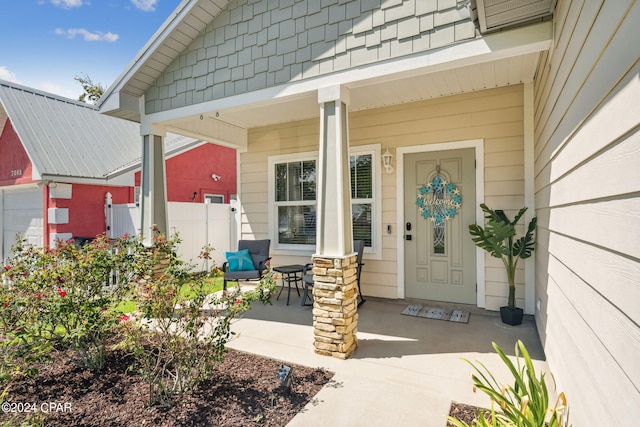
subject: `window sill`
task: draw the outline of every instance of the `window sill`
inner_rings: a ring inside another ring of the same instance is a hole
[[[316,253],[315,250],[301,249],[298,250],[294,249],[271,249],[271,254],[277,256],[297,256],[310,258]],[[363,256],[363,260],[382,260],[381,254],[372,252],[369,252],[365,249]]]

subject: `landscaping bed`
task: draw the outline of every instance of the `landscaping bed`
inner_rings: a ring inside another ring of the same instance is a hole
[[[9,425],[18,425],[27,418],[47,426],[98,426],[102,427],[130,425],[141,426],[285,426],[317,393],[334,375],[324,370],[293,365],[291,390],[282,389],[276,376],[282,362],[233,350],[229,350],[224,361],[217,366],[213,378],[203,383],[195,390],[178,397],[173,404],[148,406],[148,386],[134,369],[128,369],[133,360],[121,352],[110,352],[104,368],[93,373],[78,366],[71,351],[53,352],[53,362],[38,365],[39,373],[34,377],[22,378],[13,383],[4,402],[22,404],[22,410],[28,410],[24,404],[35,404],[36,412],[2,413],[2,421],[9,421]]]
[[[477,418],[479,409],[484,411],[482,412],[488,413],[489,411],[478,407],[462,403],[452,402],[450,409],[449,415],[472,426],[473,420]],[[447,422],[447,427],[454,427],[454,424],[450,422]]]

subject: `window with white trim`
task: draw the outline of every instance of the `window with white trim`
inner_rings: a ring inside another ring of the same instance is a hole
[[[373,155],[369,153],[365,154],[355,154],[350,156],[351,189],[352,209],[353,235],[354,240],[364,240],[365,244],[365,248],[372,246],[373,236],[373,209],[374,205],[373,190],[374,189],[372,167]]]
[[[305,250],[311,252],[315,249],[316,237],[317,153],[301,153],[292,155],[273,156],[269,158],[269,198],[272,208],[270,215],[270,224],[274,250],[295,251]],[[370,253],[378,250],[380,238],[380,212],[379,177],[375,177],[379,159],[379,144],[360,147],[352,147],[350,157],[353,238],[365,240],[365,251]]]
[[[224,204],[224,195],[216,194],[211,194],[207,193],[203,195],[203,199],[204,203],[215,204]]]
[[[278,225],[277,240],[277,245],[315,245],[316,235],[316,160],[308,160],[275,163],[275,204],[277,208],[276,216]]]

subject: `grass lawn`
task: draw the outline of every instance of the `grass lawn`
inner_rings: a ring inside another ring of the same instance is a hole
[[[223,277],[216,277],[214,278],[209,278],[205,279],[204,289],[207,294],[211,294],[223,289]],[[114,310],[117,313],[130,313],[136,311],[136,304],[134,300],[127,299],[120,302]],[[195,293],[190,285],[192,281],[186,281],[181,287],[179,293],[179,300],[182,301],[191,299],[195,294]]]

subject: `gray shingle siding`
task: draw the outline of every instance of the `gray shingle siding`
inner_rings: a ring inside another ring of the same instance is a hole
[[[150,113],[239,94],[293,81],[360,66],[443,46],[475,37],[477,33],[469,12],[469,0],[233,0],[165,71],[146,93],[146,112]]]

